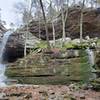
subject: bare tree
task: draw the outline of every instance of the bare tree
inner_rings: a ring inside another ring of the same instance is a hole
[[[85,0],[83,0],[82,3],[81,10],[80,23],[80,41],[82,44],[83,38],[83,14],[85,2]]]
[[[50,0],[50,3],[48,9],[48,17],[50,17],[50,21],[52,24],[52,28],[53,32],[51,33],[53,33],[53,37],[54,45],[55,47],[55,27],[54,22],[56,14],[56,12],[52,4],[53,2]]]
[[[47,44],[49,50],[50,48],[49,37],[48,30],[46,17],[43,4],[42,0],[38,0],[40,1],[40,4],[42,11],[45,24],[46,36]]]
[[[69,6],[69,2],[70,4],[69,0],[54,0],[54,2],[57,7],[58,15],[60,11],[62,19],[62,31],[63,29],[62,36],[62,44],[64,44],[66,36],[65,28],[67,19],[68,18]]]
[[[29,22],[32,18],[32,14],[33,2],[35,0],[24,0],[24,2],[20,2],[14,5],[14,7],[15,7],[17,12],[21,14],[22,14],[22,16],[23,24],[26,25],[27,31],[25,33],[25,44],[24,51],[24,55],[26,58],[26,45],[28,44],[26,44],[29,31],[29,27],[28,26]]]
[[[25,58],[26,56],[27,50],[26,52],[27,46],[27,39],[29,31],[29,26],[28,25],[31,19],[30,18],[30,17],[32,13],[32,9],[34,0],[29,0],[31,1],[28,0],[24,0],[27,2],[27,6],[26,9],[28,13],[27,16],[26,21],[27,31],[25,33],[25,41],[24,54]]]
[[[65,41],[66,35],[65,29],[66,23],[68,17],[69,5],[69,0],[67,0],[66,9],[65,11],[64,8],[64,0],[61,5],[61,10],[62,20],[63,28],[63,32],[62,39],[63,39],[62,43],[66,42]]]
[[[52,0],[52,1],[55,5],[57,12],[59,12],[61,8],[61,4],[62,0]]]
[[[38,17],[39,21],[38,19],[39,25],[39,39],[41,39],[41,32],[40,27],[41,29],[40,24],[41,26],[40,21],[40,10],[38,10]]]
[[[34,11],[36,11],[35,14],[38,20],[39,29],[38,27],[39,31],[38,30],[39,35],[39,39],[41,39],[41,31],[40,28],[41,28],[40,24],[41,26],[40,22],[42,13],[41,12],[41,8],[39,2],[39,0],[35,0],[34,5],[36,10]]]

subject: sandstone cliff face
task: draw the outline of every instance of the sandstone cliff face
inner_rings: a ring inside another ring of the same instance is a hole
[[[11,61],[9,62],[14,61],[16,60],[16,59],[24,56],[24,52],[25,38],[25,32],[24,31],[22,32],[14,32],[10,35],[8,40],[6,46],[4,54],[4,61]],[[30,48],[33,48],[36,42],[40,41],[30,33],[29,35],[28,33],[29,37],[28,37],[26,42],[27,44],[27,48],[26,46],[27,50],[27,53],[29,53]]]
[[[87,35],[91,37],[100,37],[100,11],[98,7],[98,9],[94,9],[92,10],[88,8],[89,9],[85,9],[84,12],[83,30],[83,37],[87,36]],[[79,24],[80,20],[80,8],[70,8],[69,11],[68,19],[66,23],[66,36],[73,38],[71,39],[78,38],[79,38],[79,34],[80,32],[79,28],[80,28]],[[58,38],[62,36],[62,24],[61,17],[59,14],[57,22],[55,22],[56,38]],[[38,34],[39,28],[38,21],[33,21],[31,22],[30,22],[29,26],[30,32],[34,34],[34,35],[38,37],[40,35]],[[45,28],[43,22],[41,22],[41,37],[42,39],[46,39]],[[49,38],[52,39],[52,28],[51,23],[48,23]]]
[[[16,59],[24,56],[24,39],[22,38],[22,34],[18,33],[12,33],[9,38],[7,42],[6,47],[4,53],[4,61],[12,62],[16,60]]]

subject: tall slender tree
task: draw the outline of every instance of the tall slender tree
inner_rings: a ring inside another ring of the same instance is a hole
[[[85,2],[85,0],[83,0],[82,3],[81,7],[81,11],[80,22],[80,41],[82,44],[83,40],[83,14]]]
[[[66,36],[65,28],[67,19],[68,17],[69,5],[69,0],[67,0],[66,9],[65,11],[64,8],[64,0],[61,5],[61,9],[62,21],[63,27],[63,31],[62,40],[63,38],[62,43],[64,44]]]
[[[30,21],[30,17],[32,13],[33,0],[25,0],[27,3],[26,9],[28,13],[26,20],[27,31],[25,33],[25,44],[24,51],[24,55],[26,58],[26,54],[27,50],[26,52],[27,46],[27,39],[29,31],[29,29],[28,25]]]
[[[41,15],[41,8],[39,2],[39,0],[35,0],[34,4],[36,11],[35,13],[38,20],[38,25],[39,27],[38,28],[39,32],[38,30],[39,36],[40,41],[41,39],[41,28],[40,30],[41,26],[40,27],[41,23],[40,25]]]
[[[48,49],[50,49],[49,37],[48,30],[46,17],[44,9],[43,2],[44,1],[40,0],[40,4],[42,11],[44,20],[45,26],[46,35],[47,45]]]
[[[52,25],[52,28],[53,32],[52,30],[53,35],[54,47],[55,45],[55,28],[54,21],[56,14],[56,12],[52,4],[53,2],[50,0],[50,3],[48,9],[48,16]]]
[[[22,16],[23,25],[26,25],[26,29],[27,28],[25,32],[25,43],[24,52],[24,56],[26,56],[26,47],[27,43],[26,43],[29,31],[28,25],[30,20],[32,19],[32,15],[33,1],[35,0],[24,0],[23,2],[19,2],[16,4],[14,6],[17,12],[21,14]]]

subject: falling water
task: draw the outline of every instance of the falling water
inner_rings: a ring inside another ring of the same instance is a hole
[[[7,42],[9,37],[12,33],[11,31],[8,31],[4,34],[1,45],[0,48],[1,46],[0,51],[0,86],[5,86],[6,85],[5,82],[6,78],[5,73],[6,65],[4,64],[2,64],[3,59],[3,55],[5,48]]]
[[[86,51],[88,55],[89,62],[90,66],[93,66],[95,64],[94,59],[94,54],[92,50],[88,48],[87,47]]]
[[[90,68],[91,72],[95,70],[93,67],[95,64],[94,52],[90,49],[88,48],[87,47],[86,51],[88,55],[88,59],[90,66]],[[96,74],[92,74],[91,79],[95,79],[96,78]]]

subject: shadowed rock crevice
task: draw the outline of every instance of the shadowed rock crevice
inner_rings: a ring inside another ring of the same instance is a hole
[[[6,62],[13,62],[17,60],[19,58],[25,57],[24,56],[24,47],[23,43],[24,45],[24,40],[20,38],[19,39],[19,34],[12,33],[9,38],[6,45],[3,55],[3,61]]]

